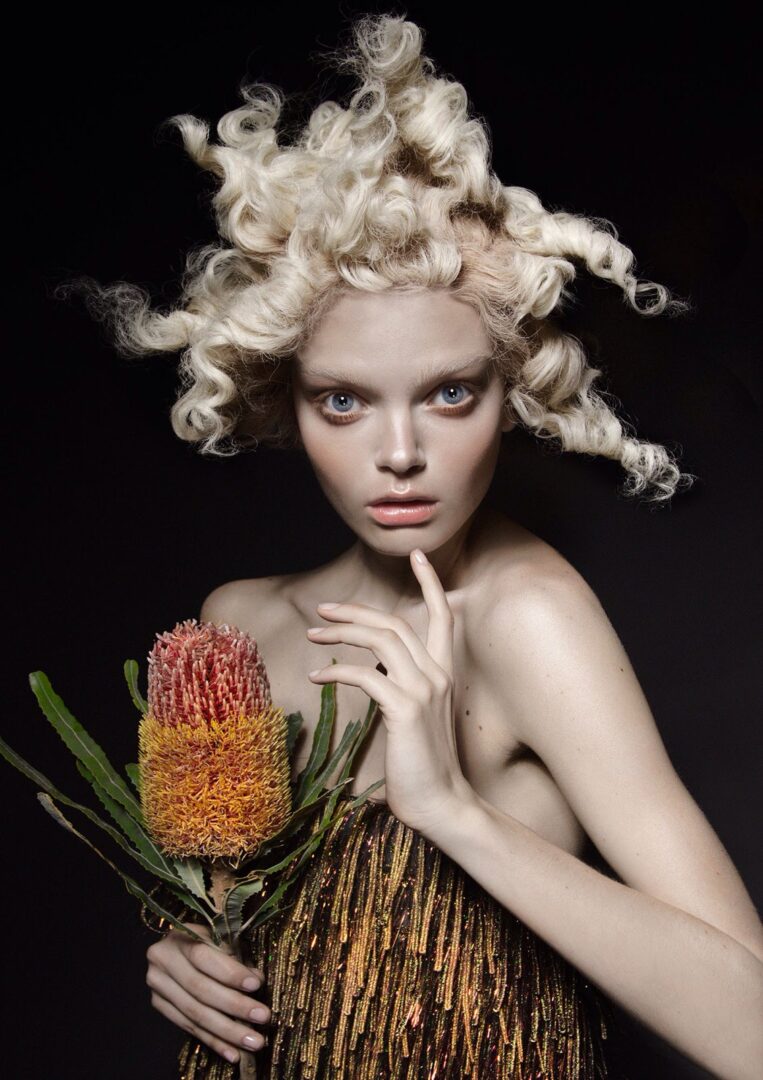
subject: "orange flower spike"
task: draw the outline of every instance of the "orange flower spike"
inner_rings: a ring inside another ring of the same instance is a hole
[[[148,711],[139,725],[139,750],[142,809],[147,826],[155,840],[168,855],[229,859],[238,863],[255,853],[262,842],[277,834],[288,821],[292,810],[290,771],[285,710],[273,707],[266,669],[254,638],[235,628],[187,620],[158,637],[148,658]]]

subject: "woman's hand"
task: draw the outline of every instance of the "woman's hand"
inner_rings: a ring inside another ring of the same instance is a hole
[[[152,992],[151,1005],[169,1020],[231,1062],[239,1060],[239,1047],[251,1051],[260,1049],[265,1043],[264,1037],[250,1026],[253,1020],[263,1023],[270,1019],[270,1009],[246,993],[259,988],[264,980],[261,971],[249,968],[217,947],[200,943],[181,931],[173,928],[160,940],[153,943],[147,950],[148,968],[146,981]],[[208,927],[202,924],[188,923],[189,927],[212,941]],[[246,985],[245,980],[253,980],[259,985]]]
[[[424,562],[416,560],[417,548],[411,554],[411,564],[423,594],[429,618],[426,646],[405,619],[363,604],[341,604],[329,609],[320,604],[316,610],[333,625],[306,631],[310,639],[318,644],[346,643],[371,650],[386,670],[386,674],[370,668],[339,663],[310,673],[309,677],[317,682],[338,682],[359,687],[378,703],[386,727],[385,782],[387,804],[396,818],[424,834],[446,814],[455,814],[474,793],[460,767],[456,744],[454,718],[453,655],[454,617],[436,571],[421,552]]]

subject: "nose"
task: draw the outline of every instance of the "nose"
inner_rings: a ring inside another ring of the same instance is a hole
[[[425,461],[423,449],[409,414],[401,414],[382,422],[382,426],[376,458],[377,467],[381,469],[390,469],[397,473],[405,473],[415,468],[422,468]]]

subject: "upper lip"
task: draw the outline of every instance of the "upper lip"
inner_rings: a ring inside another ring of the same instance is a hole
[[[368,505],[376,505],[380,503],[395,502],[436,501],[425,495],[413,493],[408,493],[404,495],[392,492],[373,501]]]

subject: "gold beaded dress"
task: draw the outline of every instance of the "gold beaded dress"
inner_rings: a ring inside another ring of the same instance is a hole
[[[369,800],[346,811],[327,833],[295,887],[290,906],[243,938],[244,961],[264,971],[265,984],[254,996],[272,1009],[270,1024],[254,1026],[267,1035],[268,1045],[255,1053],[259,1080],[572,1080],[627,1080],[614,1035],[621,1031],[610,1004],[572,965],[497,901],[424,836],[398,820],[383,801]],[[194,1038],[188,1038],[180,1051],[178,1080],[235,1080],[239,1070]]]

